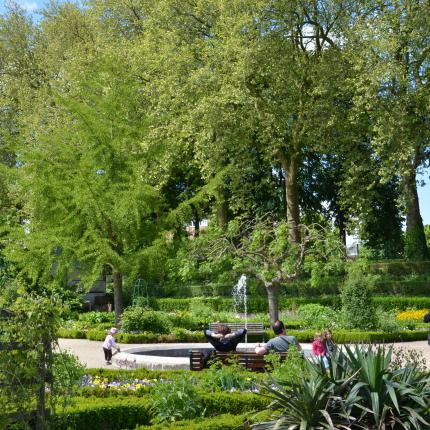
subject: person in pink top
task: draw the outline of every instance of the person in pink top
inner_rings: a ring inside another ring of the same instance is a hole
[[[103,344],[103,348],[105,359],[107,365],[111,365],[112,355],[112,348],[116,348],[118,353],[120,350],[115,341],[115,335],[117,334],[118,330],[117,328],[113,327],[109,330],[109,331],[105,339]]]
[[[323,364],[325,369],[329,369],[329,363],[327,357],[327,353],[324,342],[323,336],[321,333],[317,332],[314,336],[314,340],[312,344],[312,350],[314,355],[318,358],[322,359]]]

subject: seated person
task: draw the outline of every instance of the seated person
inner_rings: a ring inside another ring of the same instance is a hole
[[[270,340],[266,343],[257,344],[255,348],[255,353],[261,355],[265,354],[272,350],[276,352],[287,352],[290,344],[295,346],[300,352],[302,349],[296,338],[293,336],[287,336],[283,322],[278,320],[271,326],[276,336]]]
[[[224,352],[235,351],[238,344],[244,341],[247,331],[246,329],[241,329],[231,334],[231,329],[225,324],[219,324],[218,328],[216,332],[209,330],[204,331],[205,336],[208,342],[212,344],[217,351]]]

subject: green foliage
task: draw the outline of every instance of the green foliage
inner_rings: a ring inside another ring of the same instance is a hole
[[[345,347],[337,350],[331,355],[329,373],[318,363],[307,362],[309,373],[302,376],[298,382],[286,385],[279,381],[265,385],[267,391],[274,401],[272,405],[275,410],[273,420],[254,427],[260,429],[277,428],[283,426],[292,426],[310,430],[316,428],[383,428],[394,421],[412,429],[421,430],[427,428],[430,415],[428,409],[428,400],[430,396],[430,384],[426,374],[421,372],[411,361],[407,366],[391,368],[392,362],[392,348],[358,346],[354,348]]]
[[[89,428],[93,428],[97,430],[103,430],[107,428],[114,430],[121,430],[125,428],[133,428],[137,425],[146,425],[150,424],[150,415],[148,403],[144,399],[140,398],[127,397],[125,398],[88,398],[76,399],[73,405],[68,407],[60,414],[56,418],[56,423],[57,428],[71,429],[76,430],[84,430]]]
[[[148,331],[161,334],[169,334],[172,327],[169,318],[165,313],[149,310],[147,308],[137,307],[132,307],[126,309],[122,315],[122,329],[127,332],[141,332]]]
[[[235,430],[249,427],[245,425],[249,420],[249,414],[242,414],[240,415],[228,413],[216,417],[201,419],[180,421],[173,423],[166,423],[149,426],[139,427],[135,430],[174,430],[178,429],[197,430]]]
[[[113,313],[105,312],[99,312],[93,311],[91,312],[83,313],[79,315],[79,320],[84,321],[86,321],[91,324],[109,323],[113,325],[115,321],[115,316]]]
[[[290,384],[297,384],[307,370],[304,361],[302,353],[293,345],[288,350],[288,355],[282,362],[278,353],[272,351],[264,356],[264,359],[267,364],[267,368],[271,373],[271,377],[278,381],[282,381],[283,386],[287,386]]]
[[[31,415],[25,414],[35,409],[36,405],[42,408],[41,400],[45,403],[41,412],[45,416],[45,407],[54,410],[58,394],[65,394],[55,390],[56,386],[49,376],[53,369],[55,362],[52,352],[52,348],[57,338],[57,331],[60,319],[60,303],[56,297],[46,297],[27,294],[21,291],[18,297],[9,309],[13,313],[11,318],[0,320],[0,340],[14,346],[11,351],[4,347],[0,351],[0,396],[3,408],[0,417],[0,424],[1,428],[7,428],[10,423],[11,416],[7,414],[19,411],[24,413],[16,418],[20,425],[27,429]],[[43,392],[44,399],[40,393]],[[39,420],[38,425],[42,425]]]
[[[77,357],[69,352],[66,351],[54,354],[53,368],[54,388],[56,391],[64,393],[71,393],[78,385],[82,379],[85,369],[85,365],[81,363]]]
[[[372,295],[375,279],[376,278],[364,273],[366,269],[361,266],[366,263],[359,261],[352,264],[349,269],[347,278],[341,292],[342,312],[343,325],[347,328],[366,329],[370,330],[376,327],[377,323],[375,306],[372,300]]]
[[[191,419],[204,415],[204,408],[192,381],[190,378],[182,378],[169,383],[161,383],[156,386],[153,391],[150,400],[150,404],[151,410],[155,417],[154,422],[175,421],[186,419]]]
[[[243,391],[252,387],[253,383],[253,377],[251,373],[245,370],[232,358],[232,362],[227,366],[218,361],[213,362],[210,366],[210,370],[206,373],[202,383],[203,387],[206,387],[211,390],[216,391],[234,391],[236,390]]]
[[[318,304],[308,304],[299,306],[297,310],[297,318],[302,322],[302,326],[307,328],[311,328],[320,330],[329,328],[333,328],[336,326],[339,319],[338,313],[332,309],[328,307],[322,306]]]
[[[395,317],[394,313],[389,311],[385,311],[385,312],[378,308],[377,313],[377,318],[378,320],[377,324],[377,328],[382,331],[388,333],[399,332],[405,325],[400,323]]]

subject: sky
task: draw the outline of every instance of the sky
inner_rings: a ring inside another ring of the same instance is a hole
[[[430,167],[425,172],[422,178],[426,184],[423,188],[419,186],[418,191],[420,203],[420,209],[424,224],[430,224]],[[33,14],[37,13],[37,10],[41,8],[45,5],[49,3],[49,0],[14,0],[18,5],[28,12]],[[0,0],[0,14],[5,12],[5,7],[9,0]],[[36,21],[38,16],[35,16]]]

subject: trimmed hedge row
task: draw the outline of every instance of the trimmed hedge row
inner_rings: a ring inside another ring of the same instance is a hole
[[[404,331],[392,333],[375,331],[373,332],[350,331],[334,330],[334,336],[336,342],[341,343],[368,342],[403,342],[425,340],[427,339],[427,330],[422,330]],[[125,333],[119,333],[117,336],[117,342],[127,344],[154,343],[206,342],[202,330],[195,332],[190,332],[186,337],[176,336],[175,333],[167,335],[159,335],[152,333],[131,334]],[[315,330],[300,330],[287,328],[288,334],[296,336],[299,342],[312,342],[315,334]],[[86,334],[86,339],[101,341],[105,338],[107,332],[94,330],[89,330]],[[74,330],[60,329],[60,337],[67,338],[73,338]],[[265,329],[265,339],[273,338],[273,333],[271,329]]]
[[[236,430],[238,429],[243,430],[251,428],[247,423],[250,418],[248,414],[236,415],[228,414],[224,414],[217,417],[191,420],[186,420],[170,423],[166,423],[149,426],[141,426],[136,428],[135,430],[174,430],[178,429],[199,430]]]
[[[404,331],[391,333],[375,331],[355,331],[333,330],[333,337],[336,343],[385,343],[399,342],[420,341],[427,339],[427,331],[425,330]],[[292,330],[288,330],[288,334],[296,337],[299,342],[310,343],[313,341],[315,332],[314,330],[306,330],[300,331]],[[273,336],[273,333],[267,331],[267,335]]]
[[[151,422],[152,416],[148,400],[146,398],[130,397],[100,398],[94,397],[90,398],[78,398],[74,404],[67,407],[64,412],[57,416],[55,422],[57,427],[71,430],[104,429],[116,430],[133,429],[138,425],[148,426]],[[251,393],[205,393],[200,396],[205,407],[207,416],[226,413],[233,411],[239,414],[252,411],[265,409],[270,401],[264,397]]]
[[[180,311],[189,311],[193,302],[203,303],[209,307],[214,311],[225,311],[229,309],[233,309],[233,299],[222,297],[196,297],[192,298],[161,298],[154,301],[154,309],[167,312]],[[392,296],[375,296],[374,301],[376,305],[381,307],[385,310],[390,310],[395,309],[404,310],[410,308],[430,308],[430,297],[414,297]],[[280,309],[289,309],[306,304],[318,304],[335,308],[339,308],[341,304],[339,296],[335,295],[331,296],[309,297],[284,297],[280,298]],[[249,313],[267,312],[268,307],[266,298],[249,298],[247,305]]]
[[[430,261],[414,261],[398,260],[396,261],[391,261],[374,263],[370,265],[371,272],[379,274],[390,274],[400,276],[404,275],[417,274],[430,274]]]
[[[74,430],[85,430],[89,429],[100,430],[108,429],[113,430],[131,429],[136,427],[136,425],[149,425],[151,418],[147,399],[127,397],[128,398],[91,398],[79,399],[76,403],[71,406],[67,407],[65,411],[57,416],[55,420],[55,428]]]

